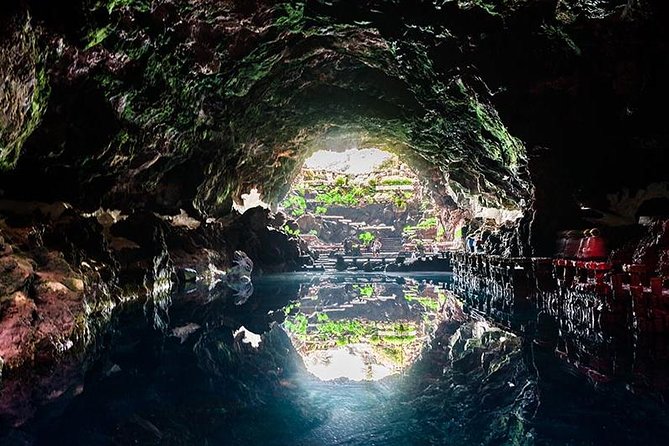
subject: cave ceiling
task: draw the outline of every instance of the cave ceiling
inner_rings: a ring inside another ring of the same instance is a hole
[[[6,84],[0,97],[3,111],[0,139],[1,188],[6,198],[69,202],[84,209],[103,207],[177,212],[182,207],[210,217],[229,212],[232,200],[256,186],[268,201],[276,202],[285,194],[302,161],[334,135],[350,135],[361,144],[379,147],[402,155],[455,206],[466,208],[473,203],[519,210],[536,198],[536,188],[552,186],[544,177],[569,172],[584,183],[562,185],[573,196],[589,197],[612,188],[588,175],[589,164],[600,161],[604,167],[618,168],[598,151],[603,145],[616,157],[641,149],[647,163],[662,159],[667,139],[651,110],[663,99],[658,80],[668,71],[659,17],[667,8],[650,3],[607,0],[531,1],[514,0],[368,1],[323,1],[289,2],[190,0],[83,0],[57,4],[39,1],[16,2],[2,17],[0,68]],[[661,180],[662,171],[649,169],[642,181]],[[568,164],[573,155],[580,162]]]

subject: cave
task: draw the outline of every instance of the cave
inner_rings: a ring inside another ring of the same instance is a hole
[[[0,14],[0,445],[228,444],[233,445],[511,444],[534,445],[664,444],[669,421],[669,136],[662,111],[669,100],[669,5],[652,0],[70,0],[8,0]]]

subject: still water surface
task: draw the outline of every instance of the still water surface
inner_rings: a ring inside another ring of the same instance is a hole
[[[76,395],[41,409],[31,422],[0,437],[5,444],[86,445],[502,445],[507,444],[554,445],[669,444],[669,416],[659,394],[635,392],[624,382],[597,383],[533,342],[531,333],[511,333],[476,313],[451,292],[449,275],[391,276],[369,274],[313,276],[295,274],[256,280],[254,295],[243,305],[234,305],[234,298],[225,289],[189,290],[173,295],[159,322],[146,305],[129,305],[116,315],[112,331],[100,341],[100,352]]]

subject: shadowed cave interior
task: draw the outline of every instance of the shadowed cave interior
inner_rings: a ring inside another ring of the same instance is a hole
[[[207,445],[521,444],[525,445],[664,444],[669,390],[669,139],[663,109],[669,98],[668,4],[646,0],[321,0],[293,2],[250,0],[9,0],[0,11],[0,445]]]

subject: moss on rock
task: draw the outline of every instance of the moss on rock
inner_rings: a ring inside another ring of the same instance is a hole
[[[38,37],[29,14],[15,18],[10,34],[0,41],[0,76],[4,81],[0,94],[0,171],[13,168],[18,160],[25,142],[39,124],[45,109],[49,95],[49,86],[44,54],[40,52],[37,41]]]

